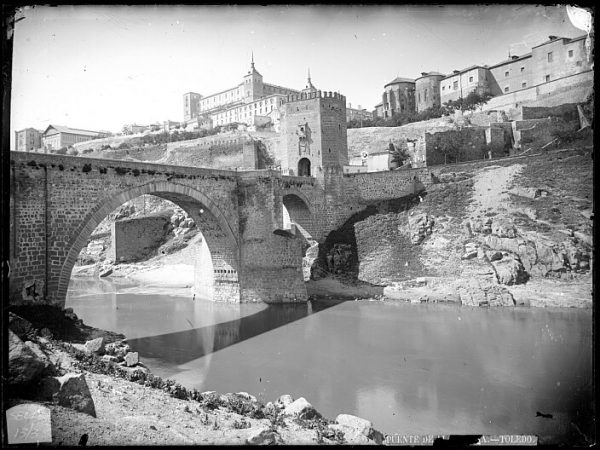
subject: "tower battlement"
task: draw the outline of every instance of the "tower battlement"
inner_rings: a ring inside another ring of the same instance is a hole
[[[330,91],[319,91],[313,92],[287,95],[283,103],[290,103],[298,101],[308,100],[318,98],[334,99],[345,102],[347,97],[339,93]]]

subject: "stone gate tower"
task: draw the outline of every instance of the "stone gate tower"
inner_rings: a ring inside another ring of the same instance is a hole
[[[347,132],[346,117],[346,97],[338,93],[317,91],[312,85],[309,78],[308,88],[298,95],[289,95],[282,106],[281,133],[281,165],[283,174],[298,176],[313,176],[323,182],[328,174],[342,174],[344,165],[348,164]]]

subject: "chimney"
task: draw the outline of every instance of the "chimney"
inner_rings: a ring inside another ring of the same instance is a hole
[[[456,74],[460,73],[460,71],[458,70],[453,70],[453,73]]]
[[[553,40],[557,39],[557,36],[551,35],[549,36],[549,40]]]
[[[511,57],[513,61],[514,60],[515,60],[519,58],[519,56],[518,55],[514,55]]]
[[[429,74],[426,72],[421,72],[422,77],[423,76],[427,76]]]

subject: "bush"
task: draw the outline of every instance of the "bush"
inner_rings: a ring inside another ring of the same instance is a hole
[[[59,155],[66,155],[67,153],[67,148],[65,147],[63,147],[59,149],[54,152]]]
[[[126,142],[124,142],[120,144],[117,148],[118,149],[129,149],[132,147]]]

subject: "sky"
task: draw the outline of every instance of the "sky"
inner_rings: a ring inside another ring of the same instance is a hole
[[[513,5],[400,6],[282,5],[260,6],[46,6],[26,7],[17,11],[14,35],[11,107],[11,148],[14,148],[14,131],[29,127],[44,130],[49,124],[64,125],[81,129],[119,132],[126,123],[146,124],[168,120],[183,121],[183,94],[190,91],[208,95],[237,86],[249,69],[252,52],[256,68],[263,76],[263,82],[300,90],[305,86],[309,68],[313,83],[319,90],[341,92],[353,106],[372,110],[380,101],[384,85],[396,77],[417,78],[422,72],[435,71],[446,73],[475,64],[495,64],[512,55],[521,55],[548,39],[549,35],[576,37],[586,33],[571,24],[564,6]]]

